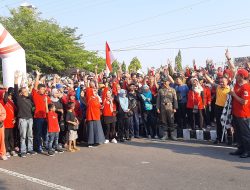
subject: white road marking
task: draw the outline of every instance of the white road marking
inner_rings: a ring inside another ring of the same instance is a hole
[[[142,161],[141,164],[149,164],[151,162],[146,161]]]
[[[32,177],[22,174],[12,171],[2,168],[0,168],[0,172],[5,174],[19,178],[35,183],[48,187],[53,189],[62,190],[73,190],[73,189],[59,185],[49,182]]]

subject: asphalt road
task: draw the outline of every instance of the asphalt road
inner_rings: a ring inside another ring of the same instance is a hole
[[[0,189],[3,190],[15,189],[22,190],[22,189],[33,190],[60,188],[95,190],[170,190],[218,190],[250,190],[250,158],[242,159],[227,154],[234,149],[227,147],[217,147],[205,144],[169,141],[163,142],[140,139],[122,144],[114,144],[102,145],[97,148],[93,148],[81,147],[80,152],[58,154],[54,157],[42,155],[29,156],[25,158],[12,158],[6,162],[0,161]],[[41,182],[29,178],[29,176],[47,182],[59,185],[52,188],[49,183],[41,186]],[[18,176],[22,174],[27,177]],[[11,171],[16,172],[14,175]]]

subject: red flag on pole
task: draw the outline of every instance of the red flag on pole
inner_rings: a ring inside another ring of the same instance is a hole
[[[107,42],[106,43],[106,68],[107,76],[111,71],[112,73],[112,64],[114,61],[115,60],[113,55]]]

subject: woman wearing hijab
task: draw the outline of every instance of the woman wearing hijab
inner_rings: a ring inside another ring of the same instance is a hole
[[[190,123],[191,127],[193,130],[196,128],[197,122],[195,121],[198,121],[199,127],[201,130],[203,127],[203,118],[204,100],[204,94],[203,89],[199,83],[198,79],[196,78],[192,78],[191,81],[192,87],[188,93],[187,102],[187,110],[188,116]]]
[[[148,85],[143,85],[142,89],[142,93],[141,96],[143,100],[144,105],[143,108],[143,121],[146,128],[145,129],[146,136],[149,138],[156,136],[157,136],[157,132],[155,126],[157,126],[153,124],[153,112],[152,114],[153,109],[152,100],[153,96]]]
[[[86,122],[86,111],[87,107],[86,102],[85,92],[83,88],[82,90],[81,88],[79,101],[80,103],[80,107],[82,115],[82,117],[79,127],[78,131],[79,131],[78,133],[79,137],[78,137],[80,141],[84,141],[85,142],[87,141],[87,137]]]
[[[124,142],[124,139],[129,140],[130,140],[129,135],[130,119],[132,118],[133,114],[129,108],[130,105],[128,97],[126,95],[126,90],[122,89],[118,92],[118,96],[116,98],[117,108],[118,114],[117,112],[118,130],[118,141],[123,142]]]
[[[104,143],[105,139],[101,123],[100,119],[101,111],[101,106],[100,102],[101,100],[99,96],[97,94],[97,89],[88,87],[86,90],[88,92],[86,95],[87,105],[86,118],[87,122],[88,140],[88,146],[91,147],[96,144],[100,144]]]

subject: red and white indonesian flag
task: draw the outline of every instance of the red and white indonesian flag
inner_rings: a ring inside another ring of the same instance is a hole
[[[23,48],[20,45],[11,35],[3,26],[4,25],[0,24],[0,57],[2,60],[3,83],[5,87],[13,87],[14,85],[14,75],[15,71],[19,71],[24,74],[26,74],[26,65],[25,52]]]
[[[111,71],[112,73],[112,64],[115,60],[114,55],[113,57],[112,51],[111,51],[109,46],[107,42],[106,43],[106,73],[108,76]]]

